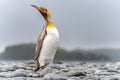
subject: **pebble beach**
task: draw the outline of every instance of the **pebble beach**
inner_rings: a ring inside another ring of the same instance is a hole
[[[46,68],[43,70],[39,70],[38,72],[34,73],[32,71],[33,68],[35,68],[34,62],[32,61],[26,61],[22,62],[17,62],[15,63],[11,62],[7,63],[3,62],[0,63],[0,80],[120,80],[120,62],[112,63],[113,62],[109,63],[105,63],[101,64],[97,63],[78,62],[65,62],[63,61],[59,62],[55,62],[50,66]]]

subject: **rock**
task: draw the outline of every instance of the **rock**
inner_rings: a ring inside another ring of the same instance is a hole
[[[90,74],[96,73],[95,72],[99,70],[95,68],[91,68],[84,71],[87,73]]]
[[[32,77],[35,78],[40,77],[39,74],[32,74]]]
[[[13,69],[17,70],[16,69],[26,69],[28,65],[24,64],[24,63],[17,63],[18,64],[13,66]],[[17,68],[15,69],[15,68]]]
[[[84,64],[77,62],[73,62],[69,63],[69,61],[67,67],[80,67],[80,66],[85,64],[83,63]]]
[[[1,78],[0,76],[0,80],[13,80],[10,78],[5,79],[7,78]]]
[[[120,62],[116,62],[117,63],[113,64],[117,66],[120,67]]]
[[[20,68],[16,65],[15,64],[12,68],[12,70],[16,70]]]
[[[71,77],[72,76],[77,76],[75,77],[80,76],[86,76],[85,72],[75,71],[69,71],[68,73],[67,71],[67,76]]]
[[[12,69],[13,65],[14,64],[7,65],[9,64],[4,64],[0,66],[3,66],[1,67],[7,70],[5,71],[13,71],[13,67]]]
[[[52,68],[57,69],[61,70],[59,69],[63,69],[68,68],[66,66],[68,65],[65,64],[53,64],[49,66]]]
[[[115,67],[112,63],[108,63],[104,65],[103,68],[103,69],[107,70],[106,69],[112,68],[116,68]]]
[[[39,77],[37,78],[28,77],[28,78],[25,79],[28,80],[44,80],[44,79]]]
[[[96,75],[103,76],[108,76],[112,74],[106,71],[101,71]],[[92,75],[93,75],[93,74],[92,73]]]
[[[114,75],[112,76],[111,76],[110,80],[120,80],[120,75]]]
[[[42,78],[38,78],[26,77],[16,77],[14,78],[0,78],[0,80],[45,80]]]
[[[120,80],[120,78],[112,78],[109,80]]]
[[[74,67],[70,67],[66,68],[69,69],[71,71],[77,71],[86,70],[87,68],[80,66],[75,66]]]
[[[40,70],[36,73],[38,73],[40,77],[42,77],[47,74],[50,73],[57,73],[57,71],[59,70],[55,69],[49,67],[44,68],[46,69]]]
[[[12,78],[12,80],[26,80],[26,77],[18,77],[16,78]]]
[[[83,80],[81,78],[77,77],[71,77],[66,80]]]
[[[105,80],[103,79],[99,79],[98,77],[94,76],[87,76],[89,77],[85,77],[85,78],[81,80]]]
[[[101,73],[101,70],[97,70],[93,73],[96,74],[97,74],[97,75]]]
[[[110,76],[101,76],[99,77],[100,79],[98,80],[110,80]]]
[[[49,73],[45,75],[44,78],[46,80],[67,80],[69,78],[63,75],[57,74]]]
[[[13,77],[12,76],[12,72],[0,72],[0,77],[7,78]]]
[[[0,67],[0,72],[7,72],[8,70],[3,67],[4,68]]]
[[[69,70],[67,67],[66,69],[62,69],[59,71],[64,72],[68,72]]]
[[[113,67],[111,67],[106,70],[109,72],[114,72],[119,73],[117,69]]]
[[[12,77],[27,77],[28,75],[28,73],[23,69],[20,69],[16,70],[14,73],[13,71]]]

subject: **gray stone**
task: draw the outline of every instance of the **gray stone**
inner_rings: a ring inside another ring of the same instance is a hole
[[[26,77],[14,77],[16,78],[12,78],[12,80],[26,80]]]
[[[120,80],[120,78],[112,78],[109,80]]]
[[[67,71],[67,76],[71,77],[72,76],[86,76],[85,72],[75,71],[69,71],[68,73]]]
[[[20,69],[16,70],[14,73],[13,71],[12,77],[27,77],[28,75],[28,73],[23,69]]]
[[[83,80],[81,78],[77,77],[71,77],[66,80]]]
[[[93,77],[95,76],[91,77],[86,77],[83,79],[81,80],[101,80],[97,77]]]
[[[97,75],[101,73],[103,71],[101,70],[97,70],[93,73],[96,74],[97,74]]]
[[[59,71],[64,72],[68,72],[69,70],[67,67],[66,69],[62,69]]]
[[[12,77],[12,72],[0,72],[0,77],[8,78]]]
[[[76,71],[80,71],[85,69],[85,68],[81,66],[82,67],[78,66],[73,66],[75,67],[69,67],[69,70]]]
[[[54,64],[50,65],[51,68],[58,69],[63,69],[67,68],[66,65],[67,64]]]
[[[86,73],[91,74],[95,73],[95,72],[99,70],[95,68],[89,68],[91,69],[87,69],[86,72]]]
[[[20,69],[27,69],[27,66],[29,66],[23,63],[18,63],[18,64],[13,66],[12,68],[15,70]]]
[[[119,73],[117,69],[114,67],[110,67],[106,70],[109,72],[114,72]]]
[[[112,75],[110,79],[111,80],[120,80],[120,75]]]
[[[42,78],[38,78],[26,77],[16,77],[14,78],[0,78],[0,80],[45,80]]]
[[[100,76],[100,78],[99,76],[100,80],[110,80],[110,76]]]
[[[55,73],[59,70],[55,69],[49,67],[44,68],[46,69],[40,70],[36,73],[40,75],[39,76],[43,77],[45,75],[49,73]]]
[[[102,71],[97,74],[103,76],[108,76],[112,74],[106,71]]]
[[[39,74],[32,74],[32,77],[36,78],[34,77],[39,77]]]
[[[26,80],[44,80],[44,79],[39,77],[37,78],[27,77]]]
[[[16,70],[20,68],[16,65],[15,64],[12,68],[12,70]]]
[[[0,80],[14,80],[11,78],[1,78],[0,76]]]
[[[45,75],[44,78],[46,80],[67,80],[69,78],[67,77],[62,75],[50,73],[49,73]]]
[[[0,72],[7,72],[8,70],[3,67],[0,67]]]
[[[3,69],[7,71],[11,71],[13,65],[11,64],[12,65],[6,64],[2,64],[1,66],[0,64],[1,71],[1,73]],[[4,71],[3,70],[3,72],[4,72]]]

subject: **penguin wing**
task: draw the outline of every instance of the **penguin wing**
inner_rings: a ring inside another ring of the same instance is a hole
[[[35,56],[34,60],[37,60],[40,54],[42,47],[43,41],[46,35],[47,35],[46,28],[47,27],[44,27],[41,33],[40,34],[40,35],[37,42],[35,52]]]

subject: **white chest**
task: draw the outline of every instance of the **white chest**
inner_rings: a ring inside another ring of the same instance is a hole
[[[42,49],[40,55],[39,61],[41,65],[44,65],[49,63],[53,61],[55,55],[59,42],[59,33],[57,29],[56,28],[54,29],[47,29],[47,35],[44,40],[43,43]]]

